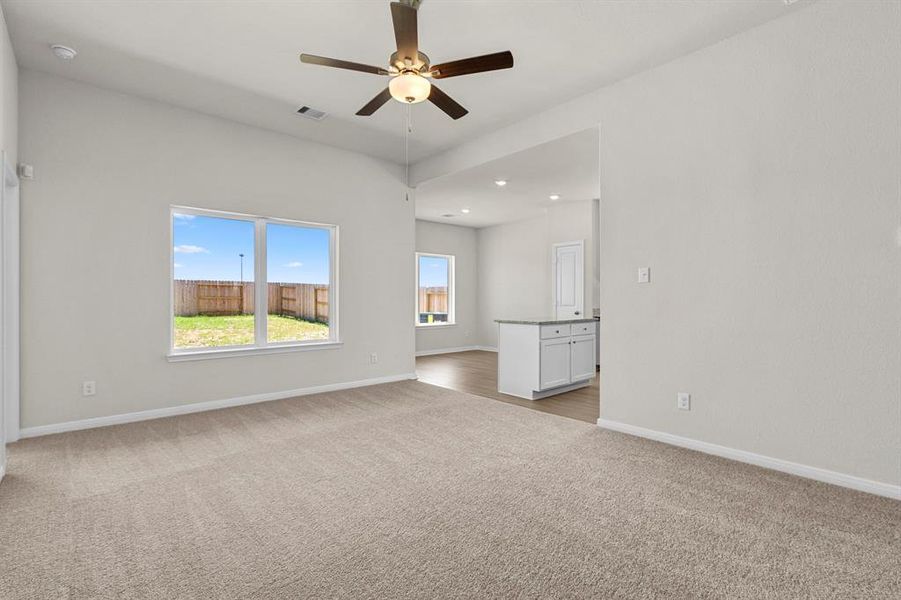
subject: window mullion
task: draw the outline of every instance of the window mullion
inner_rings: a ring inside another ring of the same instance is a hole
[[[255,310],[255,346],[265,346],[267,342],[268,289],[266,268],[267,264],[266,253],[266,219],[255,219],[255,274],[254,278]]]

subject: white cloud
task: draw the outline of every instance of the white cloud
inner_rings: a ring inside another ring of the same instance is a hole
[[[207,249],[200,246],[184,244],[182,245],[178,245],[174,247],[174,251],[177,253],[189,254],[210,253]]]
[[[196,216],[195,215],[187,214],[182,214],[176,213],[173,215],[175,219],[185,221],[189,221],[194,220]]]
[[[181,268],[185,265],[178,263],[174,263],[174,268]]]
[[[303,263],[299,261],[292,261],[283,266],[287,268],[299,268],[303,266]]]

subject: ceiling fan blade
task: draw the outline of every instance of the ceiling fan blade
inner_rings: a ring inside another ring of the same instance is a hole
[[[496,70],[511,68],[514,66],[513,54],[509,51],[508,51],[453,61],[436,65],[431,68],[432,76],[438,79],[478,73]]]
[[[408,58],[414,65],[418,60],[418,35],[417,10],[408,5],[397,2],[391,2],[391,9],[393,24],[397,47],[397,58],[402,61]]]
[[[358,63],[336,59],[307,54],[301,54],[300,57],[301,62],[305,63],[357,71],[380,75],[389,75],[390,73],[385,69],[379,67]]]
[[[370,116],[388,101],[391,97],[390,90],[387,88],[381,92],[355,114],[359,116]]]
[[[456,120],[468,114],[468,110],[463,107],[432,83],[430,94],[428,98],[429,100],[453,119]]]

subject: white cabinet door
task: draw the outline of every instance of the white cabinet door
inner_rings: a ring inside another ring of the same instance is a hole
[[[571,347],[571,381],[575,382],[587,380],[595,376],[595,341],[596,339],[594,335],[573,336]]]
[[[542,390],[570,383],[570,372],[571,348],[570,337],[545,340],[541,342],[540,369],[540,389]]]

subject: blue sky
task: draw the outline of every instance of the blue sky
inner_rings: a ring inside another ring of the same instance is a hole
[[[420,287],[434,287],[447,286],[447,274],[448,270],[447,259],[427,256],[419,256],[419,267]]]
[[[241,269],[240,254],[244,254],[244,281],[253,281],[254,249],[254,222],[212,217],[176,214],[174,220],[174,259],[176,279],[239,280]],[[277,224],[267,224],[267,271],[269,281],[293,283],[329,283],[329,230]]]

